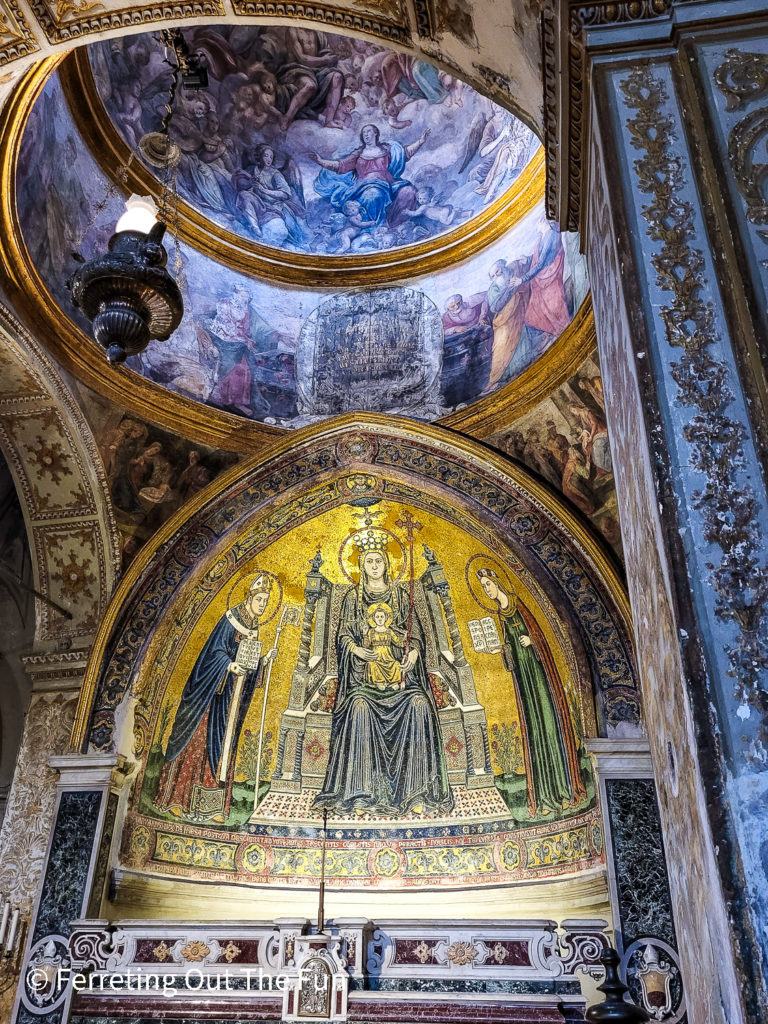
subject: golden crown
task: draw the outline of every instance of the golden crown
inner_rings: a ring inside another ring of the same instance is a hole
[[[386,531],[373,528],[358,531],[354,536],[354,542],[360,553],[364,554],[371,551],[384,551],[388,545],[389,537]]]

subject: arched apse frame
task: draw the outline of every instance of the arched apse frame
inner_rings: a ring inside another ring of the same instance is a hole
[[[497,536],[500,550],[512,550],[547,590],[550,598],[579,635],[597,699],[600,731],[610,721],[614,702],[631,702],[639,725],[640,709],[632,650],[630,614],[626,591],[610,554],[579,515],[524,470],[478,443],[436,427],[375,415],[348,415],[298,431],[264,454],[226,472],[168,521],[140,553],[116,591],[93,647],[71,741],[75,750],[115,750],[123,741],[118,734],[128,723],[121,710],[150,637],[176,589],[196,571],[196,566],[247,519],[251,525],[257,512],[265,515],[311,485],[359,472],[393,477],[418,494],[419,488],[434,489]]]

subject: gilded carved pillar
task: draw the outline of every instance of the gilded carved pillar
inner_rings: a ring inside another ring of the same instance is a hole
[[[766,486],[766,374],[768,346],[768,209],[764,155],[768,126],[768,21],[751,2],[571,3],[552,7],[545,20],[548,53],[549,126],[578,166],[564,170],[562,161],[550,171],[549,213],[581,227],[589,263],[643,695],[666,842],[681,961],[693,1024],[768,1020],[768,616],[768,490]]]

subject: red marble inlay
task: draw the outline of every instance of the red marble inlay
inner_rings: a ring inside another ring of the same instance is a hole
[[[94,1017],[101,1017],[134,1019],[139,1018],[163,1021],[181,1020],[185,1021],[233,1019],[237,1020],[274,1021],[281,1018],[282,993],[270,995],[258,992],[244,993],[244,999],[236,1001],[214,997],[209,999],[191,998],[180,994],[172,998],[164,998],[160,996],[128,998],[121,996],[114,998],[99,996],[94,997],[82,992],[73,994],[72,1012]]]
[[[550,1001],[542,1001],[538,996],[536,1005],[493,1003],[474,1003],[465,999],[422,1002],[397,1001],[355,1000],[349,1004],[349,1020],[354,1021],[368,1021],[386,1024],[399,1024],[404,1021],[428,1024],[465,1024],[469,1021],[492,1024],[562,1024],[569,1019],[564,1016],[560,1005],[561,997],[552,994]]]
[[[230,963],[235,964],[259,964],[259,940],[243,939],[235,937],[217,938],[222,950],[219,960],[220,964]],[[229,957],[224,956],[229,946],[231,951]],[[232,947],[237,948],[240,952],[234,953]]]
[[[398,938],[394,940],[395,945],[394,964],[403,965],[434,965],[439,963],[435,955],[436,939],[427,937],[407,939]]]
[[[170,950],[178,939],[178,936],[174,937],[137,939],[136,947],[132,963],[172,963],[170,952],[157,954],[156,950]]]
[[[476,968],[521,967],[531,967],[528,940],[496,940],[487,938],[483,940],[490,950],[490,954],[484,963],[475,963]]]
[[[561,1024],[583,1020],[580,1008],[562,1005],[559,996],[553,995],[544,1001],[538,996],[536,1006],[527,1006],[523,1003],[505,1004],[501,995],[498,1003],[479,1003],[447,997],[438,1001],[378,1000],[372,992],[370,998],[350,1000],[348,1020],[353,1023],[367,1021],[385,1024],[465,1024],[469,1021],[486,1024]],[[73,993],[72,1012],[95,1017],[101,1016],[119,1019],[142,1018],[160,1021],[234,1019],[241,1021],[274,1021],[281,1016],[281,995],[254,992],[245,995],[242,1000],[222,999],[215,996],[203,999],[186,997],[180,994],[171,1000],[160,997],[112,998],[81,993]]]

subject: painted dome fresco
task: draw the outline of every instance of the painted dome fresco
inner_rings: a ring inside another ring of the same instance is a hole
[[[232,430],[298,427],[330,415],[361,410],[438,421],[531,374],[575,319],[589,289],[577,235],[562,233],[543,214],[543,151],[530,128],[452,75],[422,60],[362,40],[295,28],[205,26],[184,32],[189,49],[205,57],[208,88],[179,92],[169,132],[182,153],[173,181],[177,201],[168,218],[169,268],[182,289],[185,311],[179,330],[118,368],[106,366],[90,336],[90,326],[72,304],[67,283],[80,258],[103,252],[129,193],[163,196],[163,184],[145,155],[141,140],[161,127],[171,77],[160,33],[152,33],[92,44],[30,82],[26,124],[6,179],[17,202],[3,225],[21,290],[53,352],[90,385],[151,416],[172,396],[172,414],[202,440],[219,439]]]
[[[183,153],[178,182],[179,194],[204,217],[246,239],[300,252],[342,255],[392,249],[434,237],[466,223],[500,198],[538,150],[538,140],[527,126],[444,71],[424,61],[365,41],[298,28],[202,27],[185,34],[190,49],[206,58],[208,88],[181,94],[170,131]],[[90,70],[107,113],[126,144],[137,154],[143,134],[159,129],[171,75],[160,40],[152,35],[97,44],[89,49]]]

